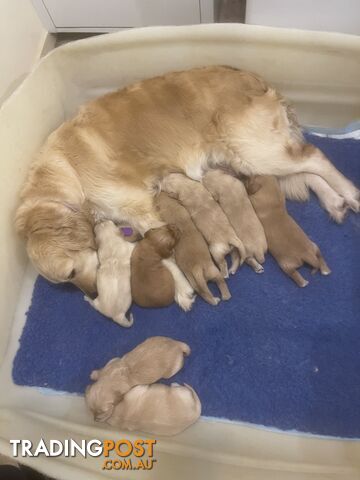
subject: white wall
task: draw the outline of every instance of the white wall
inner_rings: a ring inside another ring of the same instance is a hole
[[[330,31],[360,35],[360,0],[247,0],[246,11],[246,23],[250,24],[294,28],[298,28],[307,30]]]
[[[47,33],[38,18],[29,0],[0,0],[0,105],[13,91],[21,82],[39,57]]]

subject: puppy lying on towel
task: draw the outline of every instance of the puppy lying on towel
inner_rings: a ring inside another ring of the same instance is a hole
[[[105,421],[111,416],[114,407],[131,388],[138,385],[145,385],[154,383],[163,378],[169,378],[176,374],[184,365],[184,356],[190,355],[190,347],[185,343],[165,337],[156,336],[149,338],[122,357],[110,360],[102,369],[93,371],[90,378],[96,382],[86,388],[85,398],[88,406],[97,421]]]
[[[141,431],[157,435],[175,435],[186,429],[198,419],[201,413],[201,403],[195,391],[188,385],[181,386],[174,383],[170,386],[160,384],[146,385],[140,385],[133,388],[126,394],[121,402],[117,404],[111,416],[107,421],[110,425],[126,429],[131,431],[134,430]]]
[[[208,247],[203,237],[194,224],[187,210],[177,201],[164,192],[161,192],[156,199],[156,206],[163,221],[169,224],[175,224],[180,233],[180,236],[174,250],[176,263],[185,275],[193,288],[202,298],[210,304],[215,305],[220,301],[220,298],[214,297],[207,285],[207,281],[214,281],[217,285],[220,291],[223,300],[228,300],[231,296],[225,281],[220,272],[213,263]]]
[[[220,205],[238,236],[243,243],[246,251],[246,258],[245,262],[252,267],[255,272],[260,273],[264,270],[261,264],[265,262],[265,254],[267,250],[267,244],[264,230],[248,197],[245,187],[241,181],[221,170],[210,170],[203,176],[202,183]],[[237,251],[233,250],[232,255],[237,255]]]
[[[319,269],[322,275],[328,275],[330,271],[317,245],[311,241],[300,227],[287,213],[284,194],[281,191],[277,179],[272,176],[256,176],[247,181],[247,188],[251,202],[264,228],[269,250],[283,271],[294,280],[299,287],[305,287],[308,283],[297,270],[301,266],[306,263],[313,267],[315,272]]]
[[[100,265],[97,272],[97,277],[96,281],[97,285],[98,296],[95,300],[85,297],[86,300],[97,310],[106,316],[112,318],[115,322],[124,327],[130,327],[133,323],[133,317],[131,313],[128,319],[126,314],[131,305],[132,301],[130,279],[130,259],[134,248],[133,244],[125,241],[117,226],[112,221],[105,221],[95,225],[94,229],[95,233]]]
[[[174,173],[165,177],[162,183],[162,189],[172,197],[178,200],[189,212],[193,221],[208,243],[211,254],[224,277],[228,277],[228,271],[225,256],[234,249],[238,249],[239,257],[233,258],[233,262],[230,271],[231,273],[235,273],[240,263],[240,259],[243,261],[246,257],[245,249],[243,244],[236,234],[222,210],[202,184],[183,175]]]
[[[163,307],[171,304],[174,300],[186,311],[190,309],[194,300],[193,290],[188,282],[176,264],[171,258],[175,246],[178,240],[178,233],[176,229],[166,226],[153,229],[146,232],[143,239],[138,242],[131,256],[131,289],[134,302],[143,307]]]

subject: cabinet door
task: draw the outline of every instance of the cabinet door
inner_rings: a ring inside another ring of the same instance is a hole
[[[130,27],[154,25],[180,25],[200,23],[200,13],[199,0],[42,0],[56,28],[103,28]]]

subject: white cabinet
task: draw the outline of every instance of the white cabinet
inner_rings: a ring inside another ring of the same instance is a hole
[[[31,0],[43,22],[49,31],[55,32],[72,31],[111,31],[115,29],[155,25],[182,25],[204,23],[213,21],[213,0]]]
[[[251,24],[293,28],[297,28],[307,30],[332,31],[360,35],[360,0],[303,0],[299,1],[291,0],[247,0],[246,9],[246,23]]]

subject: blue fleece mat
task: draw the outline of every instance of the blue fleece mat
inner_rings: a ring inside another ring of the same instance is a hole
[[[271,258],[267,257],[264,275],[257,275],[245,265],[229,282],[232,299],[213,308],[198,298],[191,312],[185,314],[175,305],[162,309],[144,309],[134,306],[135,324],[127,330],[104,318],[83,301],[83,293],[68,285],[54,285],[39,277],[36,282],[32,302],[13,367],[13,377],[16,384],[51,388],[62,391],[84,393],[92,369],[100,367],[113,357],[122,355],[150,336],[163,335],[188,342],[193,350],[183,369],[172,381],[185,382],[193,386],[201,398],[204,415],[254,423],[286,430],[293,429],[304,432],[345,437],[360,437],[360,215],[350,214],[343,225],[334,224],[315,200],[303,204],[289,201],[289,211],[321,249],[332,271],[330,277],[312,276],[307,268],[302,270],[311,283],[306,289],[300,289],[282,273]],[[360,140],[338,140],[308,136],[308,140],[320,147],[343,173],[360,185]]]

